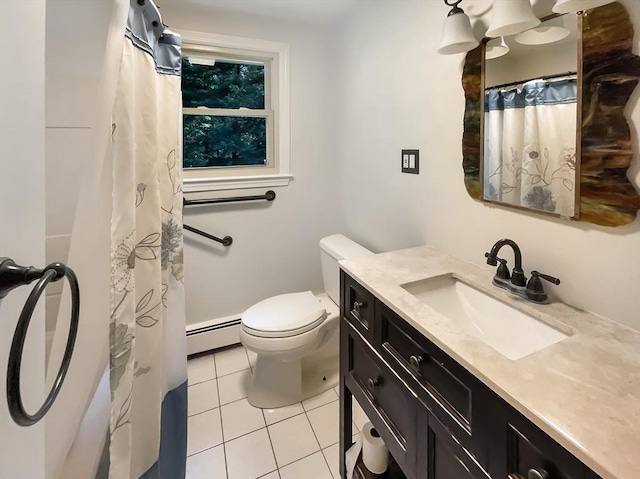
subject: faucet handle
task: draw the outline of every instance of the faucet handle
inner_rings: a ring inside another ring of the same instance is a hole
[[[541,279],[544,279],[556,285],[560,285],[560,280],[552,276],[540,273],[537,271],[531,271],[531,277],[528,282],[526,288],[526,296],[532,301],[540,303],[544,303],[548,302],[548,297],[544,290],[544,288]]]
[[[500,279],[509,280],[511,277],[509,270],[507,266],[507,260],[500,258],[496,258],[499,263],[500,263],[496,271],[495,277],[500,278]]]
[[[560,279],[551,276],[546,274],[540,273],[537,271],[532,271],[531,273],[532,277],[539,277],[543,279],[556,285],[560,285]]]
[[[496,256],[492,256],[490,252],[485,252],[485,255],[484,255],[487,259],[487,264],[494,266],[498,265],[497,264],[497,258]]]

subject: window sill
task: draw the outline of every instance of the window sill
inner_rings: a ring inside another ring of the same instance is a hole
[[[256,176],[234,177],[206,178],[183,178],[183,192],[191,193],[224,190],[269,187],[287,186],[294,176],[290,174],[281,174],[277,175],[268,175]]]

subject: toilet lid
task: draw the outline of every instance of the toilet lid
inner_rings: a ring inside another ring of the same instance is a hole
[[[271,297],[260,302],[251,307],[244,312],[241,319],[242,325],[254,331],[259,335],[265,335],[271,337],[284,337],[302,333],[311,330],[323,322],[328,315],[321,298],[315,296],[309,291],[305,292],[285,294]]]

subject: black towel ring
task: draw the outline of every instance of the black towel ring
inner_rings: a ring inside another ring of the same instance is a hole
[[[10,414],[15,423],[24,427],[33,425],[42,419],[54,403],[68,372],[75,343],[79,321],[80,295],[77,277],[72,269],[61,263],[53,263],[40,270],[30,267],[17,266],[10,258],[0,258],[0,298],[4,297],[12,289],[38,279],[23,308],[18,320],[12,341],[7,369],[6,387],[7,393],[7,401]],[[27,413],[23,405],[20,386],[22,356],[28,328],[37,302],[48,284],[52,281],[57,281],[66,276],[70,286],[72,299],[70,329],[62,361],[53,385],[42,406],[33,414]]]

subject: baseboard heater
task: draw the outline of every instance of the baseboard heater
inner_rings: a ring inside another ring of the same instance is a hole
[[[241,320],[236,316],[232,316],[195,324],[187,326],[186,336],[187,338],[187,354],[190,355],[223,347],[239,343],[240,341],[240,328]]]

